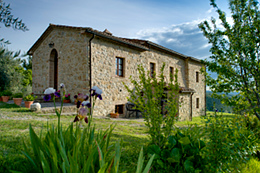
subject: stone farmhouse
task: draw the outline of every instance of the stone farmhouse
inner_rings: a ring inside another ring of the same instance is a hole
[[[170,75],[177,67],[178,71],[178,82],[180,83],[179,102],[182,103],[179,109],[179,117],[182,119],[190,119],[193,117],[205,114],[206,98],[205,76],[199,72],[203,65],[198,59],[184,55],[149,41],[143,40],[122,38],[114,36],[107,30],[101,32],[88,27],[76,27],[50,24],[41,36],[29,50],[27,54],[32,55],[33,92],[37,94],[43,93],[43,90],[49,87],[58,88],[60,83],[66,84],[66,89],[72,96],[78,93],[87,93],[91,87],[97,86],[103,90],[103,101],[97,101],[94,114],[100,116],[106,116],[117,109],[122,114],[126,113],[125,105],[127,102],[128,91],[124,88],[123,82],[131,86],[129,78],[131,76],[137,79],[137,65],[143,65],[146,70],[151,70],[151,76],[153,72],[159,72],[161,66],[165,62],[165,76],[169,82]]]

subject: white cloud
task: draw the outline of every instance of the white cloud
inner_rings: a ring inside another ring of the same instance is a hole
[[[172,25],[169,27],[148,29],[139,31],[137,34],[140,39],[143,39],[151,41],[181,53],[187,55],[202,59],[202,57],[206,57],[209,56],[209,46],[210,46],[207,41],[198,27],[198,24],[203,20],[195,20],[191,22],[188,22],[176,25]]]

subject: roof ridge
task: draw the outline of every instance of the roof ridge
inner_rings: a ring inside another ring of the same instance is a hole
[[[148,40],[144,40],[135,38],[128,38],[120,37],[112,35],[112,33],[106,29],[103,32],[92,28],[90,27],[79,27],[66,25],[62,25],[54,24],[50,23],[49,26],[42,35],[36,42],[35,44],[40,40],[42,39],[43,35],[48,33],[49,31],[50,30],[55,27],[63,28],[78,29],[84,30],[83,32],[91,33],[109,39],[122,43],[138,48],[144,50],[149,50],[151,45],[159,49],[166,51],[166,52],[174,54],[186,59],[189,58],[193,59],[192,60],[200,62],[201,60],[188,56],[185,55],[163,46],[152,42]],[[28,54],[33,49],[34,45],[29,49]]]

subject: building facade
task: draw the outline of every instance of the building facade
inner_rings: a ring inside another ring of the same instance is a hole
[[[179,117],[182,119],[190,119],[193,117],[205,114],[205,99],[206,93],[205,76],[199,72],[203,66],[199,60],[192,57],[189,57],[149,41],[116,37],[111,34],[108,30],[102,32],[86,27],[74,27],[50,24],[50,25],[30,49],[28,54],[33,56],[32,60],[33,84],[33,92],[37,94],[43,93],[43,90],[49,87],[57,88],[61,82],[66,85],[67,93],[74,95],[78,93],[87,93],[92,86],[97,86],[103,90],[103,100],[96,103],[94,115],[102,116],[106,116],[115,111],[116,106],[123,110],[121,113],[125,113],[124,106],[127,102],[128,93],[123,84],[123,81],[128,87],[132,85],[129,78],[131,75],[134,79],[138,77],[137,70],[138,65],[142,65],[147,70],[158,73],[163,63],[166,64],[164,73],[169,82],[171,72],[178,68],[178,81],[180,85],[179,101],[182,105],[179,109]]]

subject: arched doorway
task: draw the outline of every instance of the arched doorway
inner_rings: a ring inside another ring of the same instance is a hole
[[[49,79],[49,87],[52,87],[57,90],[58,88],[58,54],[56,50],[57,49],[53,49],[51,52],[50,57],[50,64]]]

